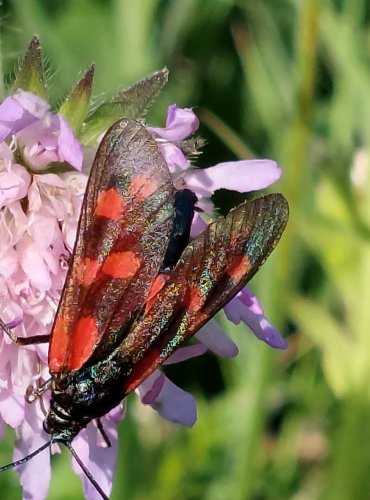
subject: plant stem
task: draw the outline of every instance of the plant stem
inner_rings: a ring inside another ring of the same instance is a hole
[[[368,467],[370,462],[370,406],[362,394],[356,395],[345,398],[340,404],[338,425],[332,439],[332,446],[330,467],[327,477],[327,483],[321,498],[327,500],[348,500],[352,499],[361,500],[369,499],[370,489],[370,476]]]

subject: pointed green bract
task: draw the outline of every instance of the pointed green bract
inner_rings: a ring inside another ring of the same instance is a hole
[[[82,144],[87,145],[93,144],[101,134],[105,132],[114,122],[121,118],[127,118],[136,119],[142,116],[167,82],[168,78],[168,71],[166,67],[161,70],[157,71],[144,79],[137,82],[121,92],[109,102],[101,104],[86,121],[83,127],[80,137]]]
[[[47,97],[42,61],[41,46],[38,36],[34,36],[30,42],[20,66],[12,89],[15,91],[20,88],[33,93],[41,97],[46,99]]]
[[[66,118],[74,132],[77,134],[79,133],[88,111],[92,89],[94,74],[94,65],[91,65],[87,70],[83,78],[75,86],[70,94],[60,108],[59,112]]]

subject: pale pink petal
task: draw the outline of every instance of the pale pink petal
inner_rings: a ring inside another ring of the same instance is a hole
[[[0,394],[0,415],[4,422],[14,428],[18,427],[24,420],[25,417],[24,412],[24,397],[15,395],[6,388],[2,388]]]
[[[3,208],[0,212],[0,231],[1,241],[0,245],[5,253],[5,249],[10,249],[10,247],[14,247],[23,236],[26,233],[28,221],[26,216],[19,201],[16,201]]]
[[[50,108],[50,104],[40,97],[33,93],[18,89],[13,97],[22,107],[25,110],[38,119],[42,119]]]
[[[189,427],[193,426],[195,423],[197,418],[196,405],[195,400],[191,394],[183,390],[177,386],[166,377],[161,390],[155,401],[151,403],[151,406],[158,412],[160,416],[174,423]]]
[[[83,154],[82,148],[64,117],[50,113],[45,119],[32,124],[19,132],[17,136],[18,145],[23,149],[23,154],[27,161],[31,166],[33,170],[39,171],[43,169],[53,162],[67,162],[72,166],[80,170],[82,166]]]
[[[73,193],[76,197],[83,197],[85,191],[88,178],[87,175],[78,172],[72,171],[64,173],[60,176],[68,188],[70,188]]]
[[[159,395],[163,387],[165,380],[165,375],[161,371],[157,369],[143,381],[143,383],[138,386],[135,391],[140,398],[143,404],[152,404],[156,399]]]
[[[51,477],[50,456],[50,450],[46,449],[26,463],[14,470],[20,475],[20,481],[23,488],[23,498],[26,500],[43,500],[46,498]],[[50,438],[43,430],[42,425],[44,415],[39,408],[39,404],[29,404],[26,408],[26,417],[23,423],[17,430],[17,439],[14,453],[13,460],[18,460],[26,456],[40,447],[47,442]]]
[[[15,273],[18,267],[18,254],[13,248],[9,248],[5,251],[1,252],[1,243],[0,245],[0,274],[7,278],[8,278]]]
[[[208,226],[208,225],[202,218],[199,213],[195,211],[192,223],[191,230],[191,237],[193,238],[197,236],[203,232]]]
[[[164,363],[166,365],[174,364],[188,360],[192,358],[200,356],[207,352],[207,348],[204,344],[198,343],[200,344],[193,344],[183,347],[178,348]]]
[[[0,160],[1,158],[3,164],[6,165],[10,165],[13,163],[14,157],[13,152],[9,146],[5,142],[1,142],[3,143],[0,143]]]
[[[178,108],[175,103],[168,107],[167,114],[166,127],[163,128],[159,127],[156,128],[152,127],[148,127],[149,131],[161,138],[173,142],[181,141],[194,133],[199,128],[199,120],[191,108]]]
[[[116,466],[118,446],[117,422],[122,419],[122,411],[120,407],[113,409],[112,418],[109,414],[102,418],[102,423],[105,431],[108,436],[111,443],[111,447],[107,447],[100,433],[94,423],[90,423],[86,429],[82,430],[73,442],[73,446],[80,459],[89,470],[106,495],[110,495]],[[87,478],[77,463],[72,458],[72,464],[75,471],[82,479],[85,498],[89,500],[101,500],[101,496]]]
[[[37,247],[41,250],[47,250],[54,240],[56,231],[58,230],[58,222],[55,218],[50,216],[46,216],[39,212],[34,215],[31,223],[28,229],[29,234],[32,236]]]
[[[212,214],[214,210],[214,205],[212,201],[208,198],[202,198],[200,197],[196,205],[199,208],[204,212],[207,214]]]
[[[277,164],[271,160],[243,160],[239,161],[220,163],[212,167],[201,169],[194,169],[185,173],[184,178],[187,187],[200,196],[210,197],[215,191],[222,188],[242,192],[246,192],[264,189],[279,179],[281,175],[281,171]]]
[[[239,301],[252,312],[255,314],[264,314],[263,308],[260,302],[256,296],[245,286],[229,303],[226,308],[227,310],[227,318],[235,324],[239,324],[244,319],[242,314],[245,308],[240,307]],[[239,307],[234,307],[236,303]]]
[[[13,329],[22,324],[23,320],[21,317],[16,317],[16,318],[6,324],[6,325],[9,329]]]
[[[63,116],[59,115],[58,116],[60,123],[60,131],[58,139],[58,151],[60,159],[59,161],[65,161],[78,170],[81,171],[83,160],[83,150],[81,145],[75,136],[72,130],[67,122]]]
[[[36,287],[43,291],[51,289],[51,280],[48,268],[37,246],[34,242],[32,238],[26,236],[17,244],[17,250],[19,253],[19,260],[22,268],[29,278],[31,283]]]
[[[26,169],[20,165],[12,163],[11,170],[7,171],[7,170],[0,172],[0,208],[4,207],[4,205],[26,197],[31,180],[30,176]]]
[[[174,174],[180,170],[184,170],[190,167],[190,163],[179,147],[171,143],[159,143],[160,150],[166,162],[171,173]]]
[[[201,329],[195,336],[201,342],[210,350],[216,354],[220,356],[228,358],[230,357],[234,357],[239,353],[238,349],[236,345],[224,332],[219,325],[215,320],[211,320],[205,325]]]
[[[267,319],[264,315],[263,308],[255,296],[247,289],[243,289],[237,296],[224,307],[224,311],[228,319],[235,324],[242,322],[248,325],[256,337],[265,342],[272,347],[279,349],[285,349],[288,345],[279,332]]]
[[[0,105],[0,142],[2,142],[12,134],[16,133],[44,116],[49,107],[48,103],[39,97],[31,93],[19,89],[15,94],[6,98]]]

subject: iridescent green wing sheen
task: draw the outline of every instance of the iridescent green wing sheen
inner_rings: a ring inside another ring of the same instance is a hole
[[[138,321],[119,348],[119,357],[121,362],[130,368],[130,372],[124,384],[126,393],[130,392],[146,378],[157,366],[165,361],[177,347],[193,335],[243,287],[256,272],[276,245],[285,227],[288,217],[288,204],[281,194],[272,194],[243,204],[230,212],[226,218],[222,218],[211,224],[205,232],[191,242],[182,255],[165,286],[157,295],[154,302],[143,318]]]
[[[49,352],[49,366],[52,373],[77,370],[85,363],[109,354],[124,337],[138,313],[142,310],[147,294],[163,260],[172,228],[174,215],[174,190],[168,167],[158,149],[156,142],[142,125],[134,121],[122,120],[113,125],[102,141],[93,164],[82,207],[74,252],[54,325]]]

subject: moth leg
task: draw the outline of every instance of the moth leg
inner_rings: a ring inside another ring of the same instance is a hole
[[[51,388],[51,384],[52,380],[51,378],[44,383],[39,387],[36,389],[32,389],[32,387],[31,387],[27,390],[25,398],[28,403],[33,403],[33,402],[41,397],[45,391]]]
[[[49,334],[32,336],[33,337],[19,337],[13,334],[10,327],[0,319],[0,327],[11,340],[15,343],[19,345],[31,345],[36,344],[45,343],[49,342],[50,336]]]
[[[97,418],[96,421],[97,427],[105,442],[108,448],[109,447],[110,449],[111,445],[112,447],[111,442],[107,434],[104,429],[103,425],[100,418]]]

